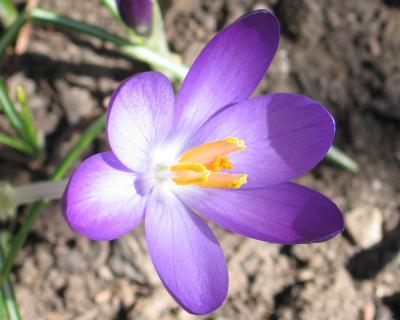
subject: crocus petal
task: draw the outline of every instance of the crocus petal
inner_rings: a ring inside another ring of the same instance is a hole
[[[149,251],[156,269],[163,283],[172,296],[189,312],[195,314],[205,314],[211,312],[220,306],[226,298],[228,286],[228,274],[224,255],[218,242],[211,230],[204,221],[185,206],[172,194],[160,200],[150,200],[146,209],[145,222],[146,235]]]
[[[276,186],[252,190],[210,189],[205,189],[193,187],[183,187],[179,192],[179,196],[186,205],[199,212],[217,224],[227,229],[240,234],[260,240],[275,243],[285,244],[308,243],[324,241],[333,237],[342,231],[344,226],[343,218],[339,210],[334,203],[320,193],[305,187],[292,183],[286,183]]]
[[[121,84],[114,93],[109,105],[107,128],[108,138],[111,148],[115,155],[124,165],[133,170],[138,171],[144,171],[149,162],[158,145],[162,144],[163,140],[168,133],[171,127],[174,109],[174,92],[170,82],[163,74],[156,72],[145,72],[130,78]]]
[[[144,212],[144,199],[135,191],[135,182],[136,178],[135,174],[118,161],[112,152],[105,152],[93,156],[87,159],[76,169],[71,178],[63,197],[63,213],[66,220],[72,229],[78,233],[94,240],[112,240],[117,238],[130,231],[140,223]]]
[[[149,35],[151,31],[153,19],[153,0],[117,0],[118,9],[121,17],[127,25],[131,27],[138,33],[145,36]]]
[[[245,140],[246,149],[230,155],[230,159],[234,166],[235,172],[248,174],[248,183],[241,188],[255,188],[274,185],[289,181],[304,174],[320,162],[324,157],[332,144],[335,131],[335,125],[332,116],[318,103],[304,96],[293,94],[270,94],[246,101],[227,108],[212,118],[195,134],[187,148],[206,143],[232,137]]]
[[[274,15],[266,10],[257,10],[243,16],[220,32],[206,45],[192,66],[182,85],[177,98],[176,115],[175,120],[178,126],[177,131],[188,134],[200,126],[213,114],[225,106],[235,102],[241,101],[249,97],[255,89],[267,70],[276,52],[279,41],[279,25]]]

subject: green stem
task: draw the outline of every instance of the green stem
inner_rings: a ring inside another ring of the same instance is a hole
[[[18,139],[7,135],[2,133],[0,133],[0,143],[4,144],[30,156],[34,156],[34,151],[31,146],[24,141]]]
[[[106,117],[104,114],[91,124],[87,130],[82,134],[79,140],[72,148],[63,161],[59,164],[51,178],[53,181],[60,181],[67,174],[84,151],[103,130],[105,125]],[[0,278],[0,287],[9,276],[9,275],[18,253],[22,247],[33,225],[43,212],[47,202],[43,200],[35,203],[29,213],[25,221],[11,242],[12,244],[8,254],[5,260],[5,264],[1,271]]]
[[[174,62],[171,60],[159,55],[159,54],[144,46],[124,45],[119,47],[121,51],[139,60],[147,63],[151,65],[154,69],[163,71],[167,70],[180,80],[182,81],[185,77],[188,72],[189,68],[185,65]]]
[[[51,181],[36,182],[20,186],[13,187],[13,192],[12,197],[13,203],[17,206],[25,204],[33,203],[37,201],[45,199],[48,200],[55,200],[61,198],[66,187],[68,183],[67,179],[57,181]]]
[[[136,59],[149,64],[155,69],[167,70],[179,79],[182,80],[186,75],[189,67],[170,60],[144,45],[139,45],[133,44],[127,40],[98,27],[74,20],[68,17],[62,16],[47,10],[39,8],[34,8],[30,13],[29,17],[34,21],[41,23],[54,25],[60,27],[70,30],[90,35],[105,41],[111,42],[124,53]]]

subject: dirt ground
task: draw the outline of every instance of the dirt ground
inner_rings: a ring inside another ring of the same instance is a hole
[[[194,317],[179,308],[162,286],[151,263],[141,228],[114,242],[93,242],[74,234],[62,219],[59,202],[52,202],[35,226],[14,268],[13,278],[24,319],[62,320],[119,319],[151,320],[194,319],[274,320],[279,319],[345,319],[379,320],[400,319],[400,37],[400,9],[398,1],[296,0],[169,0],[161,1],[164,11],[167,35],[172,50],[182,55],[185,62],[190,65],[203,46],[214,33],[249,10],[266,7],[274,11],[280,20],[282,31],[280,48],[272,66],[257,92],[298,92],[309,96],[325,105],[335,116],[337,123],[336,145],[353,157],[362,167],[358,174],[348,173],[325,161],[299,181],[320,191],[332,198],[345,214],[347,228],[343,234],[326,243],[294,246],[278,246],[246,238],[215,228],[228,260],[230,276],[229,298],[221,309],[208,316]],[[11,55],[1,64],[1,71],[12,88],[21,85],[27,90],[36,121],[46,140],[47,159],[43,163],[35,162],[4,148],[0,149],[0,178],[19,184],[47,178],[88,123],[104,110],[104,104],[118,83],[135,72],[146,70],[146,66],[124,57],[112,46],[86,36],[60,32],[52,28],[35,25],[33,29],[27,51],[19,56]],[[122,34],[122,30],[98,0],[38,0],[40,5]],[[93,145],[85,156],[108,148],[103,135]],[[20,210],[21,218],[7,227],[18,228],[27,210]],[[1,128],[7,130],[4,120],[0,118]]]

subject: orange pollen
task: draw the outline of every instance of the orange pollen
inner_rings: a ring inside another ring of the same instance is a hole
[[[206,168],[212,171],[216,171],[217,172],[224,169],[227,170],[233,170],[234,168],[232,163],[229,159],[229,158],[225,156],[226,157],[217,156],[213,161],[205,165]]]
[[[184,153],[177,163],[169,168],[173,175],[172,180],[179,185],[195,185],[208,188],[239,188],[247,182],[247,174],[219,172],[222,170],[234,170],[233,164],[228,157],[229,154],[243,150],[246,148],[244,141],[234,138],[227,138],[227,139],[204,144],[193,148]]]

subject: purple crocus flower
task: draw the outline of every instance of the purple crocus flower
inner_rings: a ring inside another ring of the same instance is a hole
[[[125,23],[127,25],[133,29],[139,34],[144,36],[148,36],[151,32],[153,20],[153,0],[116,0],[119,11],[121,17]]]
[[[306,97],[295,94],[272,94],[249,98],[268,68],[278,47],[279,37],[279,24],[273,14],[265,10],[258,10],[245,15],[218,34],[208,43],[191,68],[176,99],[170,81],[158,72],[146,72],[131,77],[118,87],[111,100],[108,112],[107,130],[111,151],[94,155],[83,162],[73,174],[64,196],[63,214],[73,230],[93,240],[113,240],[132,230],[144,219],[148,248],[155,267],[165,287],[182,307],[194,314],[206,314],[218,308],[227,297],[228,273],[224,255],[216,238],[203,217],[227,229],[245,236],[274,243],[289,244],[319,242],[332,238],[343,230],[343,217],[334,203],[319,193],[289,181],[304,174],[322,160],[331,145],[335,130],[334,119],[320,104]]]

